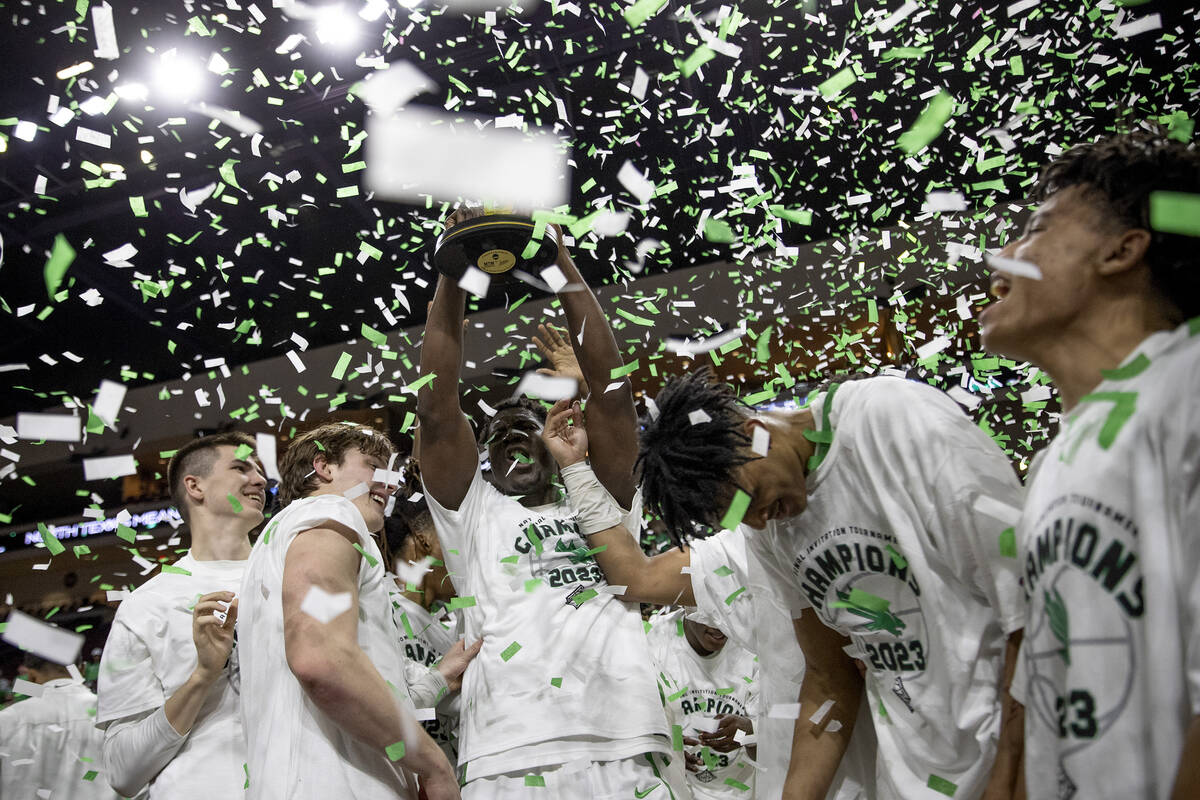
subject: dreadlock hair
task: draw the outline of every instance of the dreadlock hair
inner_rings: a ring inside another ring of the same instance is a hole
[[[755,457],[747,450],[751,439],[743,430],[750,408],[736,397],[731,387],[715,380],[710,369],[706,366],[685,376],[671,379],[656,400],[657,417],[645,418],[639,438],[639,453],[635,466],[639,472],[646,507],[663,521],[673,542],[682,547],[689,537],[697,535],[696,522],[716,527],[735,486],[735,469]],[[690,415],[700,410],[709,418],[694,424]]]
[[[496,414],[486,420],[480,427],[477,441],[480,447],[486,446],[490,433],[492,420],[501,412],[508,409],[518,408],[530,411],[544,424],[548,416],[548,410],[543,404],[525,395],[521,395],[502,400],[494,406]]]
[[[1182,315],[1180,321],[1200,315],[1200,268],[1196,256],[1196,238],[1187,235],[1154,230],[1150,221],[1150,194],[1157,191],[1165,191],[1200,194],[1200,151],[1181,142],[1169,139],[1159,130],[1141,129],[1071,148],[1044,168],[1031,193],[1035,203],[1073,186],[1079,186],[1087,198],[1109,213],[1122,228],[1142,228],[1152,235],[1145,256],[1154,286],[1164,299],[1175,306]]]
[[[256,445],[255,438],[243,432],[231,431],[204,436],[194,439],[179,448],[170,458],[167,468],[167,481],[172,501],[185,522],[190,522],[190,510],[183,481],[185,476],[190,475],[206,477],[210,474],[216,461],[219,447],[226,446],[237,448],[244,446],[254,449]]]

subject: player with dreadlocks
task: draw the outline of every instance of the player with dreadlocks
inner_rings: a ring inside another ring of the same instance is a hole
[[[1021,504],[1021,488],[1005,455],[947,396],[929,386],[889,376],[844,382],[811,394],[807,407],[758,411],[741,402],[705,370],[668,382],[642,432],[638,465],[647,505],[684,541],[701,526],[738,529],[744,537],[748,564],[741,592],[715,579],[738,571],[704,543],[650,558],[627,545],[613,513],[581,463],[561,469],[572,504],[610,582],[628,585],[627,596],[644,602],[693,604],[717,618],[746,594],[784,601],[806,662],[784,793],[787,798],[826,798],[853,737],[860,753],[864,734],[878,739],[872,774],[855,775],[880,798],[927,798],[931,786],[967,798],[982,797],[991,775],[998,787],[1011,785],[1016,764],[996,747],[1001,725],[1005,644],[1014,661],[1024,611],[1009,527]],[[778,658],[778,639],[756,618],[756,644],[765,673],[797,670]],[[580,438],[562,419],[570,410],[556,407],[546,428],[560,466],[577,458],[556,437]],[[865,688],[871,720],[855,725]],[[856,669],[855,658],[866,664],[865,677]]]
[[[1157,132],[1142,130],[1072,147],[1046,167],[1034,188],[1035,211],[1001,255],[1026,263],[1022,275],[998,273],[991,278],[994,301],[979,318],[986,349],[1036,365],[1054,380],[1064,412],[1060,430],[1032,468],[1028,499],[1018,530],[1029,610],[1019,679],[1013,689],[1025,699],[1026,780],[1030,797],[1200,798],[1200,535],[1200,412],[1200,262],[1196,204],[1200,194],[1200,150]]]

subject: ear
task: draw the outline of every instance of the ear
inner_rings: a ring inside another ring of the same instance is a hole
[[[761,428],[770,432],[770,428],[764,420],[758,417],[748,417],[743,423],[742,430],[752,443],[756,428]]]
[[[1131,228],[1112,238],[1100,263],[1099,273],[1104,276],[1113,276],[1131,271],[1144,262],[1151,238],[1150,232],[1141,228]]]
[[[204,490],[200,483],[200,478],[193,475],[185,475],[183,478],[183,486],[187,497],[196,503],[201,503],[204,498]]]
[[[332,469],[326,457],[323,453],[318,453],[313,460],[313,471],[322,481],[329,482],[333,481]]]

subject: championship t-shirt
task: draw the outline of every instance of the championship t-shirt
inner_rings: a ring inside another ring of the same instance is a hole
[[[458,639],[454,629],[454,621],[443,612],[437,619],[428,610],[401,594],[397,588],[391,596],[393,615],[405,657],[410,663],[429,669],[440,661]],[[457,764],[458,752],[457,748],[460,693],[446,693],[433,709],[434,717],[422,720],[422,725],[447,756],[452,766]],[[426,710],[418,708],[418,714]]]
[[[298,535],[332,520],[356,532],[362,552],[358,575],[358,644],[384,679],[391,685],[397,704],[415,721],[415,710],[407,693],[400,642],[392,617],[388,589],[393,580],[387,576],[378,547],[357,508],[343,496],[325,495],[294,501],[270,522],[252,549],[241,591],[237,625],[242,677],[242,710],[248,748],[249,798],[256,800],[290,800],[294,798],[354,798],[358,800],[417,798],[416,781],[408,771],[342,729],[310,700],[286,663],[282,593],[284,563],[290,545]]]
[[[1025,755],[1028,796],[1039,800],[1083,800],[1087,798],[1166,798],[1170,795],[1190,721],[1200,708],[1200,462],[1200,320],[1148,337],[1064,418],[1059,434],[1044,452],[1020,522],[1021,568],[1029,606],[1018,679],[1025,705],[1026,744]]]
[[[200,596],[219,591],[239,592],[247,561],[195,561],[190,552],[128,595],[119,605],[104,648],[99,671],[96,725],[106,729],[111,722],[159,708],[185,683],[198,663],[194,641],[192,609]],[[189,733],[175,756],[150,783],[150,800],[211,800],[214,796],[237,798],[244,796],[246,748],[239,708],[237,645],[221,677],[212,685]]]
[[[683,630],[684,610],[651,616],[648,635],[652,655],[674,724],[681,726],[683,736],[696,738],[700,732],[712,732],[720,715],[735,715],[752,719],[758,714],[758,663],[754,655],[728,640],[717,653],[701,655],[689,644]],[[724,800],[754,796],[755,768],[747,759],[744,746],[724,753],[699,746],[687,746],[687,750],[701,756],[703,763],[698,772],[687,771],[687,779],[694,797],[700,800]]]
[[[837,385],[812,400],[819,463],[807,476],[808,507],[801,515],[746,532],[746,544],[792,606],[793,617],[815,612],[823,623],[851,639],[851,653],[867,665],[866,692],[877,738],[876,793],[879,798],[929,798],[932,791],[967,798],[977,796],[986,784],[995,755],[1005,636],[1023,624],[1024,604],[1018,581],[1013,526],[1022,503],[1022,490],[1004,453],[944,394],[924,384],[889,377],[879,377]],[[857,710],[835,708],[826,711],[826,719],[843,722]]]
[[[458,510],[445,509],[429,491],[425,492],[464,619],[467,642],[483,639],[482,649],[464,673],[459,741],[460,763],[469,779],[579,760],[605,761],[631,757],[647,751],[670,752],[669,732],[650,661],[638,605],[625,603],[612,593],[566,501],[530,509],[498,491],[477,472]],[[640,497],[623,522],[630,531],[640,531]]]

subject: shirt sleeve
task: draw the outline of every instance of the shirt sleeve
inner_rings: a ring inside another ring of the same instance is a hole
[[[1188,697],[1192,715],[1200,715],[1200,581],[1194,579],[1200,569],[1200,536],[1195,535],[1200,527],[1200,414],[1195,403],[1189,403],[1190,408],[1186,418],[1186,441],[1181,442],[1183,456],[1179,479],[1181,483],[1180,518],[1173,526],[1184,547],[1181,569],[1177,571],[1177,586],[1184,587],[1186,608],[1181,610],[1181,618],[1186,621],[1182,632],[1186,659]]]
[[[113,721],[107,726],[103,748],[105,771],[111,786],[124,797],[133,797],[155,778],[176,755],[188,737],[176,731],[166,718],[164,707]]]
[[[111,721],[150,710],[162,706],[165,701],[164,689],[155,668],[150,650],[141,636],[131,628],[128,621],[139,617],[138,609],[127,600],[122,605],[113,623],[102,654],[98,678],[97,727],[104,728]]]

